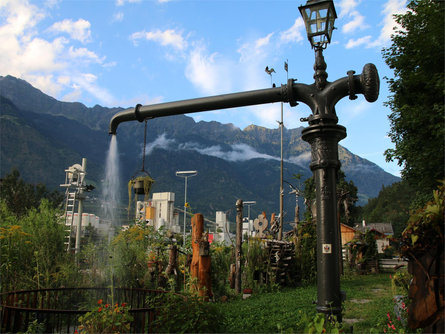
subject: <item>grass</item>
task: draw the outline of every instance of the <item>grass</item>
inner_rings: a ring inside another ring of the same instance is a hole
[[[317,289],[315,285],[294,288],[288,288],[278,292],[252,294],[247,300],[235,299],[225,303],[218,303],[220,311],[224,314],[225,324],[225,332],[230,333],[254,333],[303,332],[305,323],[300,322],[303,314],[315,314],[315,301],[317,297]],[[353,333],[369,333],[370,329],[376,326],[385,319],[387,313],[393,309],[391,282],[388,274],[371,274],[358,276],[349,276],[342,278],[341,289],[346,292],[346,300],[344,304],[343,322],[348,328],[353,322]]]

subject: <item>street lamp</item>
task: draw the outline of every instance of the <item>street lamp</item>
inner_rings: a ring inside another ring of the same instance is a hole
[[[185,184],[184,203],[184,214],[183,229],[184,227],[183,234],[183,246],[185,246],[186,238],[186,221],[187,201],[187,181],[188,177],[196,176],[199,173],[195,170],[191,171],[176,171],[176,176],[185,178]]]
[[[250,222],[250,206],[255,205],[256,203],[256,201],[243,201],[243,204],[248,206],[248,222]]]
[[[313,48],[326,48],[327,44],[331,42],[332,33],[334,29],[334,22],[337,17],[334,5],[332,0],[308,0],[305,6],[299,6],[299,9],[304,21],[308,38]]]
[[[298,7],[305,22],[308,38],[315,53],[314,77],[315,81],[314,85],[296,84],[300,99],[311,108],[312,113],[309,117],[300,119],[308,122],[309,126],[302,131],[302,139],[310,143],[312,160],[310,166],[314,176],[316,192],[317,266],[317,311],[326,315],[334,315],[341,321],[341,311],[342,295],[340,289],[340,278],[339,263],[340,245],[339,240],[340,230],[337,218],[336,193],[336,179],[340,164],[338,156],[338,142],[346,137],[346,128],[337,124],[338,120],[335,110],[335,104],[342,98],[348,95],[351,100],[356,99],[356,87],[358,83],[354,78],[354,71],[348,71],[347,85],[344,84],[343,78],[331,83],[327,81],[326,65],[322,51],[330,44],[336,13],[332,0],[308,0],[306,5]],[[373,102],[377,99],[379,90],[379,79],[377,70],[373,64],[367,64],[364,68],[359,83],[367,101]]]

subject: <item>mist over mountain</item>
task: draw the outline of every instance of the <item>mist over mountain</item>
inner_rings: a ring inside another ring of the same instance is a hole
[[[196,122],[185,114],[148,120],[145,168],[156,181],[152,192],[169,191],[176,192],[176,206],[183,206],[184,180],[175,176],[177,170],[198,170],[198,175],[188,180],[188,199],[194,212],[202,212],[212,220],[216,210],[234,212],[235,202],[238,198],[257,201],[257,205],[252,207],[251,217],[265,210],[268,214],[279,211],[280,130],[251,125],[242,130],[231,124],[222,124],[218,122]],[[66,168],[81,161],[82,157],[87,158],[87,180],[98,188],[90,194],[92,203],[99,202],[101,181],[104,177],[105,161],[110,140],[108,129],[110,118],[123,108],[107,108],[96,105],[92,109],[80,103],[61,102],[43,93],[25,81],[11,76],[0,77],[0,138],[1,142],[0,161],[0,177],[4,176],[16,167],[27,182],[45,184],[52,190],[64,182]],[[369,198],[377,196],[382,186],[397,182],[399,178],[386,172],[375,164],[352,153],[339,145],[340,160],[347,179],[352,180],[357,187],[362,205]],[[128,122],[119,125],[117,133],[120,161],[122,191],[121,198],[127,198],[126,184],[130,178],[141,170],[144,132],[144,123]],[[313,173],[309,170],[310,146],[300,138],[303,127],[293,129],[284,129],[284,180],[294,184],[299,184],[292,176],[299,173],[303,175],[301,183]],[[292,220],[296,197],[287,193],[289,188],[285,188],[285,219]]]

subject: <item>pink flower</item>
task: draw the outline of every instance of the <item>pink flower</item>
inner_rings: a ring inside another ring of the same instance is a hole
[[[396,329],[394,325],[391,325],[391,327],[394,331]]]
[[[387,315],[388,319],[392,319],[390,317],[390,313],[388,311]]]

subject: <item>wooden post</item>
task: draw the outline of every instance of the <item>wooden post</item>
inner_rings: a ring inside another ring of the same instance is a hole
[[[208,238],[206,233],[203,233],[204,229],[204,220],[203,215],[198,213],[192,217],[192,246],[193,252],[191,266],[190,264],[191,278],[197,280],[197,284],[194,288],[199,292],[199,295],[207,299],[212,297],[211,286],[211,277],[210,273],[211,261]]]
[[[242,229],[243,207],[243,200],[238,199],[236,203],[237,216],[236,217],[236,246],[235,271],[236,269],[235,278],[235,289],[236,293],[241,294],[241,267],[242,245]]]
[[[213,297],[211,289],[211,262],[210,249],[210,245],[208,241],[208,233],[203,233],[200,243],[199,256],[199,270],[198,281],[199,295],[207,300]]]
[[[170,276],[173,274],[175,278],[175,291],[178,291],[179,288],[178,283],[177,257],[178,251],[176,244],[172,244],[170,245],[169,254],[169,260],[167,268],[165,272],[166,276]]]
[[[190,271],[192,279],[198,279],[199,273],[199,242],[200,242],[204,227],[203,220],[203,214],[195,214],[192,218],[191,222],[192,226],[192,260],[190,268]]]

